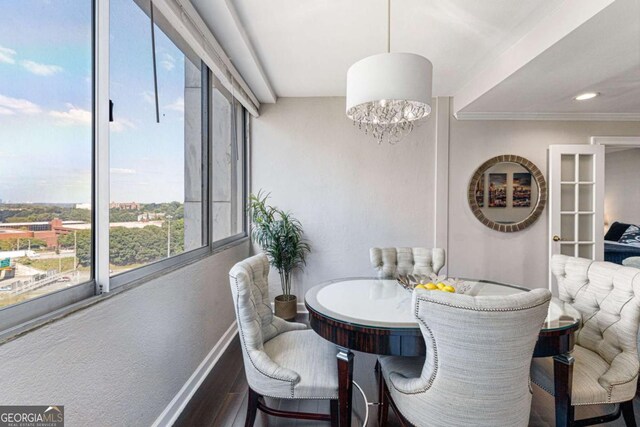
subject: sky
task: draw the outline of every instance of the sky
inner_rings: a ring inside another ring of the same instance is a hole
[[[0,5],[0,198],[5,202],[88,203],[91,199],[91,143],[92,139],[91,88],[91,2],[87,0],[1,0]],[[155,122],[150,26],[149,19],[132,0],[111,0],[110,57],[110,96],[114,103],[114,123],[110,123],[111,201],[163,202],[184,201],[184,55],[156,26],[156,46],[160,116],[160,125]]]

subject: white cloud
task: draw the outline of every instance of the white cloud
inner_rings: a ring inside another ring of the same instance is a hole
[[[143,91],[142,94],[143,100],[147,103],[151,104],[155,104],[155,96],[153,92],[147,91]]]
[[[110,130],[114,132],[121,132],[127,129],[135,129],[135,125],[129,120],[124,118],[116,118],[113,123],[112,121],[110,124]]]
[[[16,51],[12,49],[1,46],[0,47],[0,63],[15,64],[15,61],[14,56],[16,55]]]
[[[0,95],[0,108],[2,108],[4,112],[3,114],[9,114],[13,113],[34,114],[41,112],[41,110],[39,106],[27,100],[23,99],[14,98]],[[10,111],[9,113],[6,111]]]
[[[14,115],[15,113],[14,111],[7,108],[1,107],[0,108],[0,115]]]
[[[110,173],[113,174],[130,175],[135,174],[138,172],[136,170],[128,168],[110,168]]]
[[[165,106],[166,109],[180,112],[184,112],[184,98],[180,97],[170,104]]]
[[[43,64],[28,60],[24,60],[20,62],[20,63],[26,70],[34,74],[42,76],[49,76],[57,73],[63,71],[62,67],[55,65],[51,65]]]
[[[174,57],[167,53],[163,53],[162,55],[162,59],[160,60],[160,64],[165,70],[170,71],[174,69],[175,67],[176,61]]]
[[[71,104],[66,104],[68,111],[50,111],[49,115],[55,119],[57,124],[62,125],[90,125],[92,121],[92,114],[90,111],[75,107]]]

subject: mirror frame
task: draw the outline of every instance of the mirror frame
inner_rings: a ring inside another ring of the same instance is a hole
[[[546,205],[547,199],[547,184],[543,174],[535,164],[523,157],[515,155],[501,155],[492,158],[483,163],[474,173],[469,183],[468,192],[468,202],[472,212],[477,219],[484,225],[489,228],[496,231],[509,233],[524,230],[535,222],[541,215]],[[530,172],[538,187],[538,191],[539,195],[537,203],[529,215],[523,220],[519,222],[511,224],[503,224],[497,223],[486,217],[477,203],[475,196],[475,190],[480,179],[487,170],[495,165],[504,162],[519,164]]]

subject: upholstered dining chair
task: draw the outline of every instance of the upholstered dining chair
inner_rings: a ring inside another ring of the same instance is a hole
[[[426,358],[388,356],[379,358],[381,366],[379,418],[385,426],[390,404],[404,425],[439,427],[479,426],[491,427],[500,426],[528,426],[532,395],[529,383],[529,372],[534,347],[548,310],[551,293],[544,288],[506,296],[492,296],[476,297],[435,291],[415,290],[413,296],[414,311],[426,343]]]
[[[394,248],[379,248],[375,247],[370,249],[370,258],[372,266],[377,270],[379,278],[395,278],[399,275],[416,274],[421,275],[438,274],[445,263],[445,253],[444,249],[438,248],[410,248],[406,247]]]
[[[335,346],[321,338],[303,324],[297,323],[290,323],[274,315],[271,309],[268,291],[269,262],[267,256],[259,254],[238,263],[230,270],[230,283],[237,320],[246,376],[249,387],[249,396],[245,426],[253,426],[258,409],[270,415],[304,419],[332,421],[332,425],[337,425],[338,403],[338,385]],[[301,399],[330,400],[331,414],[316,414],[296,412],[286,412],[268,407],[264,401],[264,397],[283,399]]]
[[[603,417],[576,420],[575,425],[592,425],[615,419],[622,413],[627,426],[636,426],[632,400],[635,396],[640,365],[638,360],[637,337],[640,319],[640,270],[607,262],[601,262],[555,254],[551,262],[551,268],[558,284],[559,298],[575,307],[582,315],[581,327],[575,334],[575,345],[572,355],[574,360],[571,401],[568,417],[574,423],[574,406],[618,403],[615,413]],[[553,362],[552,358],[534,359],[531,372],[532,381],[550,394],[554,395]]]

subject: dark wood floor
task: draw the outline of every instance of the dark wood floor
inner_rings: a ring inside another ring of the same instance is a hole
[[[244,426],[247,401],[247,386],[239,342],[236,338],[202,385],[174,425],[178,427],[187,426],[210,426],[231,427]],[[369,401],[377,401],[377,385],[374,373],[375,355],[356,353],[354,368],[354,379],[363,389]],[[550,427],[554,425],[553,398],[542,390],[534,387],[534,392],[530,423],[531,427]],[[318,401],[292,401],[267,399],[267,404],[273,407],[289,410],[311,412],[329,412],[328,402]],[[257,427],[280,427],[289,426],[314,427],[318,426],[327,427],[328,423],[277,418],[267,416],[259,412],[255,425]],[[354,405],[355,411],[352,426],[357,427],[361,426],[364,419],[364,400],[356,389],[354,393]],[[591,417],[611,408],[593,408],[577,408],[577,418]],[[371,407],[370,416],[367,426],[377,426],[376,412],[375,407]],[[602,425],[610,427],[621,427],[626,426],[621,418],[613,422]],[[392,412],[389,419],[389,427],[400,426]],[[637,397],[634,403],[636,414],[640,415],[640,403]]]

